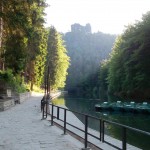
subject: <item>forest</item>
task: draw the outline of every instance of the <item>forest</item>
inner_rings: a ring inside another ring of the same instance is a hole
[[[36,86],[41,88],[44,87],[45,78],[49,77],[49,89],[51,90],[64,89],[70,92],[76,92],[81,91],[85,95],[91,97],[91,95],[98,95],[101,90],[106,93],[110,93],[121,97],[145,99],[150,99],[149,92],[150,94],[150,23],[150,11],[143,15],[142,19],[134,24],[127,26],[121,35],[113,35],[100,32],[92,33],[92,29],[89,23],[84,26],[77,23],[71,25],[71,31],[66,33],[58,33],[55,27],[51,26],[47,28],[44,26],[45,22],[45,14],[44,10],[48,6],[45,0],[31,0],[27,1],[7,0],[1,0],[0,7],[0,84],[6,83],[18,92],[22,92],[26,90],[33,90]]]
[[[18,0],[2,0],[0,3],[0,83],[1,85],[5,83],[15,91],[18,92],[23,92],[27,90],[33,90],[34,86],[43,88],[46,76],[50,76],[49,80],[50,84],[50,90],[55,90],[64,87],[67,73],[67,70],[69,66],[69,58],[63,41],[61,36],[54,27],[45,28],[45,16],[44,9],[48,6],[44,0],[16,1]],[[49,75],[48,72],[48,67],[49,69]]]
[[[122,34],[117,36],[115,35],[105,34],[101,32],[92,33],[90,24],[83,26],[76,23],[71,26],[71,32],[67,32],[63,37],[67,48],[70,59],[71,64],[69,69],[65,89],[71,92],[76,92],[80,91],[83,95],[89,97],[93,97],[93,95],[97,95],[94,97],[97,98],[100,93],[107,93],[115,95],[120,97],[132,99],[150,99],[149,93],[150,93],[150,43],[150,12],[143,15],[142,20],[136,22],[135,24],[126,26],[125,30]]]
[[[150,99],[150,94],[149,96],[150,90],[150,43],[150,12],[146,12],[148,13],[144,14],[141,21],[137,21],[135,24],[127,26],[126,29],[123,34],[119,36],[116,40],[111,53],[110,58],[105,61],[101,63],[100,74],[100,80],[101,86],[105,88],[108,92],[116,95],[125,97],[143,99],[143,98],[148,99]]]

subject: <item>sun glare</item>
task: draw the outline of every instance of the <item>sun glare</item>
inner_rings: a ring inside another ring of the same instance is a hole
[[[62,32],[66,32],[70,30],[70,25],[76,23],[80,23],[81,25],[85,25],[86,23],[90,23],[92,27],[92,31],[95,32],[99,31],[107,33],[119,34],[120,33],[124,30],[124,26],[135,22],[135,20],[140,20],[143,14],[149,11],[150,1],[150,0],[98,0],[47,0],[47,3],[51,6],[46,9],[47,17],[46,16],[47,22],[46,26],[54,25],[58,31]]]

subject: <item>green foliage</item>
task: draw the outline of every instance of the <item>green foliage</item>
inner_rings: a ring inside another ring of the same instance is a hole
[[[7,0],[7,2],[3,0],[0,4],[1,15],[0,24],[0,28],[1,36],[3,36],[0,40],[1,45],[0,46],[0,64],[3,64],[3,69],[8,69],[8,68],[12,69],[16,77],[17,74],[21,74],[21,72],[25,72],[27,76],[26,81],[31,81],[32,86],[35,82],[35,84],[39,85],[42,83],[43,77],[42,75],[44,71],[43,67],[45,62],[44,58],[46,54],[46,44],[47,34],[45,38],[44,23],[44,14],[45,16],[44,10],[47,6],[47,5],[44,0],[21,1],[11,0]],[[1,65],[0,69],[2,69]],[[37,67],[34,66],[37,65]]]
[[[40,51],[36,57],[35,62],[34,77],[34,84],[40,87],[43,83],[44,78],[44,74],[46,62],[47,48],[47,41],[48,35],[47,31],[43,29],[41,34],[39,35],[41,35],[40,38],[39,51]]]
[[[143,15],[142,21],[137,22],[136,24],[128,26],[124,33],[116,40],[109,62],[108,79],[108,88],[109,92],[128,96],[133,97],[139,97],[137,98],[144,97],[149,98],[150,86],[150,69],[149,71],[150,65],[150,34],[149,36],[150,30],[150,12],[149,12],[145,15]]]
[[[58,33],[54,27],[51,27],[49,31],[48,40],[47,49],[48,53],[47,60],[47,66],[49,66],[50,74],[50,86],[51,90],[55,90],[59,88],[61,88],[65,86],[65,82],[67,74],[67,70],[69,66],[69,57],[67,56],[67,52],[60,34]]]
[[[109,92],[113,92],[112,93],[120,91],[121,87],[121,83],[120,83],[122,80],[124,73],[123,62],[124,58],[123,60],[122,45],[122,41],[121,37],[118,37],[116,40],[115,44],[114,45],[113,50],[111,54],[111,57],[109,61],[110,61],[109,63],[109,67],[108,74],[109,72],[108,78],[108,82],[109,86],[108,88]],[[115,83],[115,87],[114,89],[114,85]]]
[[[13,77],[14,77],[11,70],[7,70],[5,71],[0,71],[0,79],[3,81],[10,83],[13,81]]]
[[[105,60],[101,62],[99,76],[99,82],[100,86],[103,90],[107,91],[108,86],[108,82],[107,79],[108,75],[109,61],[107,60]]]
[[[28,17],[29,17],[29,21],[30,23],[27,28],[28,38],[28,49],[27,53],[28,55],[27,60],[26,71],[25,71],[29,78],[28,79],[31,84],[31,85],[30,89],[33,90],[33,85],[35,84],[39,86],[41,85],[43,81],[45,57],[46,53],[47,41],[47,34],[44,28],[44,10],[46,6],[45,0],[41,0],[37,1],[35,0],[31,2]]]
[[[98,76],[99,72],[98,71],[92,74],[87,78],[86,77],[85,81],[84,81],[77,87],[79,88],[80,86],[80,90],[84,95],[85,96],[91,98],[91,97],[96,98],[97,98],[97,97],[99,94],[99,81]]]
[[[6,84],[12,88],[12,90],[19,93],[27,91],[26,90],[26,88],[22,82],[22,80],[20,76],[19,75],[15,76],[13,75],[12,70],[8,70],[4,71],[0,71],[0,80],[5,82]]]
[[[25,67],[26,61],[25,62],[26,56],[26,47],[27,49],[26,41],[28,41],[24,38],[17,35],[12,35],[11,37],[11,34],[9,38],[8,36],[7,39],[5,48],[6,52],[4,54],[5,59],[6,57],[5,62],[5,67],[7,68],[11,68],[15,74],[17,74],[22,71]]]

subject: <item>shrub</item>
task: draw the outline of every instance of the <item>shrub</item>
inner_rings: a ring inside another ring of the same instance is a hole
[[[22,77],[21,79],[20,75],[18,75],[14,76],[12,72],[13,71],[9,69],[5,71],[0,71],[0,80],[5,83],[5,84],[13,89],[13,91],[18,92],[16,93],[21,93],[26,91],[26,89],[23,80],[22,82]]]

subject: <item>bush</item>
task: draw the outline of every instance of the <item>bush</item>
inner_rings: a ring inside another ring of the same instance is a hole
[[[5,83],[7,83],[5,84],[13,89],[13,91],[14,91],[18,93],[21,93],[26,91],[26,89],[21,77],[19,76],[21,75],[18,75],[14,76],[12,72],[13,71],[9,69],[5,71],[0,71],[0,80],[4,82]]]

